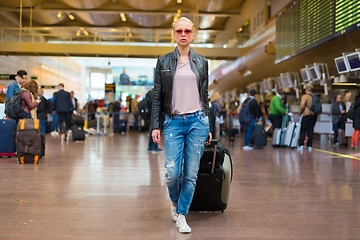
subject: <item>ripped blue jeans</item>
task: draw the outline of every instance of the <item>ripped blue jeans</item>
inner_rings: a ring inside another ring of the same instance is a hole
[[[166,157],[165,162],[165,166],[167,170],[166,175],[166,181],[170,198],[173,203],[177,203],[177,213],[184,215],[187,215],[191,204],[195,189],[199,167],[201,157],[203,153],[204,145],[209,133],[209,120],[208,116],[205,116],[204,111],[199,111],[195,113],[184,115],[166,115],[164,123],[164,135],[165,153]]]

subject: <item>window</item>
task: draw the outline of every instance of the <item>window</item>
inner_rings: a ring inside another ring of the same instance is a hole
[[[90,80],[90,87],[93,88],[101,88],[105,89],[105,74],[101,73],[91,73]]]
[[[102,73],[96,73],[94,72],[90,74],[90,81],[89,98],[94,100],[97,99],[104,99],[105,97],[105,84],[107,76],[106,74]]]

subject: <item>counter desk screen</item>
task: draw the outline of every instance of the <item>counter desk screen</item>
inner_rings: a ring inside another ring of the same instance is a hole
[[[350,69],[351,71],[355,71],[360,70],[360,62],[359,55],[356,51],[355,53],[353,53],[346,55],[347,60],[349,64]]]
[[[316,80],[320,79],[317,75],[316,71],[314,66],[313,66],[311,67],[310,67],[308,72],[310,73],[310,77],[312,80]]]
[[[300,68],[301,77],[302,75],[303,82],[307,82],[311,80],[308,75],[308,73],[306,68],[302,68],[301,70]]]
[[[334,59],[337,70],[339,74],[345,73],[349,71],[349,70],[345,61],[344,57],[342,56]]]

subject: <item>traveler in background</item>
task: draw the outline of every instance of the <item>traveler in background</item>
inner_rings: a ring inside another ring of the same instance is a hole
[[[265,100],[262,110],[262,113],[265,117],[265,119],[270,121],[269,116],[270,109],[270,105],[271,101],[269,100]]]
[[[57,116],[54,106],[54,97],[55,93],[53,93],[53,97],[49,99],[50,101],[51,117],[52,121],[51,128],[51,132],[55,132],[53,133],[59,132],[58,118],[58,114]]]
[[[135,120],[134,124],[133,131],[137,132],[138,131],[139,123],[139,111],[137,97],[136,95],[135,98],[131,100],[131,106],[130,104],[131,109],[131,113],[133,114]]]
[[[338,132],[339,128],[344,129],[345,126],[341,126],[345,124],[343,124],[343,116],[346,112],[344,103],[341,102],[342,97],[341,94],[338,94],[334,102],[332,103],[331,108],[332,120],[334,133],[334,137],[333,144],[337,146],[339,145],[338,138]]]
[[[353,150],[359,151],[359,145],[360,127],[360,95],[357,95],[355,98],[355,103],[353,107],[354,109],[353,125],[354,131],[351,140],[351,146]]]
[[[36,109],[41,101],[36,99],[38,91],[38,85],[36,81],[32,80],[23,85],[22,90],[26,90],[22,92],[21,99],[21,106],[24,110],[24,114],[26,118],[32,118],[37,119],[37,114]]]
[[[283,106],[282,99],[284,99],[286,97],[286,93],[283,91],[278,92],[280,93],[276,93],[276,94],[272,99],[270,104],[269,119],[271,122],[274,129],[277,128],[281,128],[283,116],[288,114],[288,112],[284,105]]]
[[[351,92],[347,90],[346,90],[344,95],[344,99],[343,100],[346,105],[346,102],[351,102]]]
[[[8,100],[12,97],[13,97],[16,92],[20,91],[22,86],[23,86],[27,79],[27,72],[23,70],[19,70],[17,73],[16,80],[8,86],[7,91],[7,100]]]
[[[59,91],[54,94],[54,107],[56,112],[58,116],[58,121],[60,128],[60,132],[62,133],[66,133],[70,126],[70,121],[71,113],[74,109],[71,98],[70,93],[64,90],[64,84],[60,83],[58,86]]]
[[[154,142],[152,136],[152,129],[151,118],[150,120],[149,138],[148,149],[147,149],[148,151],[159,152],[163,150],[159,148],[157,143]],[[152,89],[146,94],[145,99],[147,99],[147,101],[149,101],[150,106],[152,106],[153,99],[154,95],[154,89]],[[163,118],[162,116],[159,118]],[[150,109],[151,112],[151,109],[150,107]]]
[[[254,130],[256,121],[259,121],[261,125],[261,110],[259,105],[256,99],[255,98],[257,93],[255,89],[251,89],[249,93],[250,96],[245,100],[243,104],[248,104],[250,113],[250,122],[246,124],[245,131],[245,141],[243,149],[246,150],[251,150],[254,148],[250,146],[250,142],[253,131]]]
[[[164,128],[165,160],[165,166],[167,170],[166,176],[166,180],[170,198],[172,202],[171,209],[171,216],[173,221],[176,221],[176,225],[180,233],[190,233],[191,229],[188,225],[185,217],[188,213],[192,200],[194,194],[199,166],[205,143],[208,137],[211,142],[211,136],[209,122],[208,79],[208,62],[203,56],[196,54],[190,46],[193,36],[194,24],[187,18],[181,17],[173,23],[173,35],[177,46],[174,51],[162,56],[158,59],[155,73],[154,92],[154,97],[152,107],[152,135],[155,143],[160,144],[160,123],[161,111],[163,110],[165,114]]]
[[[77,98],[74,97],[74,91],[71,91],[70,94],[72,102],[74,108],[74,112],[75,110],[77,113],[78,109],[78,102]]]
[[[37,92],[39,97],[40,102],[37,108],[37,116],[39,120],[40,124],[40,127],[41,133],[45,134],[46,132],[46,128],[45,121],[47,117],[48,103],[47,99],[43,96],[43,91],[40,87]]]
[[[214,137],[217,139],[221,138],[220,137],[220,118],[222,110],[220,102],[220,99],[221,97],[219,92],[215,92],[212,97],[211,102],[211,106],[210,110],[211,114],[211,124],[212,124],[211,128],[213,137]]]
[[[312,146],[314,135],[314,127],[316,123],[317,119],[317,114],[313,113],[310,109],[313,103],[312,102],[312,88],[308,86],[305,90],[305,94],[302,96],[300,106],[300,113],[302,114],[302,118],[300,132],[300,137],[298,150],[301,151],[304,149],[305,134],[307,134],[307,150],[310,151],[312,150]]]
[[[114,122],[113,124],[114,132],[118,132],[118,127],[121,107],[121,98],[119,98],[113,105],[113,109],[112,107],[113,113],[113,122]]]

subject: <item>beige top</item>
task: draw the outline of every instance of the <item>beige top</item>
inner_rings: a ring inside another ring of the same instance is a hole
[[[306,94],[302,96],[300,104],[300,112],[301,112],[303,116],[307,116],[311,114],[310,109],[310,108],[312,105],[312,99],[311,95],[307,94]]]
[[[178,62],[176,71],[173,82],[172,99],[172,113],[176,115],[193,113],[203,109],[202,103],[200,97],[197,85],[196,76],[192,71],[190,67],[190,61],[185,62]]]

